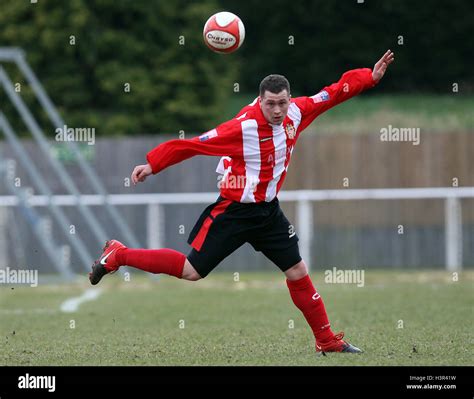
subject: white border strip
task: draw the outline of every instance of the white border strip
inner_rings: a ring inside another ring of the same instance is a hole
[[[278,195],[279,201],[293,201],[308,200],[312,201],[390,199],[417,199],[426,198],[435,199],[458,198],[474,198],[474,187],[441,187],[437,188],[406,188],[372,189],[323,190],[309,190],[281,191]],[[31,206],[47,206],[51,203],[61,206],[76,206],[80,204],[92,206],[105,204],[122,205],[165,204],[181,204],[206,203],[215,201],[220,193],[214,192],[205,192],[203,193],[171,193],[149,194],[129,194],[95,195],[56,195],[52,196],[38,195],[32,195],[27,200]],[[0,206],[18,206],[19,202],[16,196],[5,195],[0,197]]]

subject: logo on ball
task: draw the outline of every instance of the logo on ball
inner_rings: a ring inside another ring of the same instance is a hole
[[[203,36],[205,44],[213,51],[219,53],[231,53],[237,50],[243,43],[245,36],[245,29],[243,24],[239,17],[232,13],[228,12],[219,12],[219,13],[212,15],[207,21],[204,27]]]

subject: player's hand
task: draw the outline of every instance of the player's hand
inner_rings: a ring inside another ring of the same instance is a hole
[[[381,58],[374,66],[372,74],[373,80],[377,82],[383,77],[388,66],[389,65],[394,61],[394,54],[391,50],[387,50],[387,51]]]
[[[142,182],[145,181],[146,177],[152,174],[152,170],[151,166],[147,163],[148,164],[140,165],[136,166],[133,171],[131,177],[133,183],[135,186],[138,182]]]

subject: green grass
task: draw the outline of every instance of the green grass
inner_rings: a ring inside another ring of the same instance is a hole
[[[190,282],[164,277],[158,281],[134,274],[131,282],[124,282],[120,275],[107,276],[99,287],[103,291],[98,300],[82,304],[76,313],[61,313],[58,308],[65,299],[81,294],[88,286],[85,277],[78,283],[65,285],[40,285],[35,288],[3,285],[0,290],[0,336],[1,342],[0,365],[473,365],[472,332],[474,301],[474,271],[461,272],[458,281],[453,281],[449,272],[367,271],[365,275],[365,286],[360,288],[351,284],[325,284],[323,271],[313,273],[314,282],[325,301],[327,310],[335,331],[344,330],[349,340],[366,351],[361,355],[332,353],[325,357],[315,355],[312,334],[303,317],[291,301],[282,275],[276,271],[272,273],[240,273],[240,282],[233,282],[233,273],[215,273],[200,282]],[[294,329],[289,329],[289,320],[294,320]],[[180,328],[180,320],[184,320],[184,328]],[[76,328],[70,328],[72,319]]]
[[[337,106],[320,116],[308,130],[320,133],[364,133],[379,132],[381,127],[385,127],[390,124],[395,127],[420,127],[424,133],[451,132],[457,132],[461,131],[474,132],[474,96],[464,96],[454,93],[449,95],[431,95],[427,94],[367,95],[363,94]],[[229,104],[227,119],[231,118],[245,105],[254,99],[256,95],[236,94],[232,98]]]

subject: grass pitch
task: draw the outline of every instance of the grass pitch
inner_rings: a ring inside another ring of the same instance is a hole
[[[473,365],[472,336],[474,297],[474,271],[465,271],[456,276],[448,272],[433,271],[415,272],[366,270],[364,287],[353,284],[325,284],[323,272],[312,272],[312,278],[325,303],[334,331],[344,330],[349,341],[366,351],[361,355],[341,354],[315,355],[312,334],[301,313],[292,303],[282,274],[277,271],[269,273],[240,273],[240,281],[235,282],[233,273],[215,272],[200,282],[188,282],[165,276],[156,281],[140,273],[131,274],[131,281],[125,281],[121,275],[106,276],[98,287],[101,293],[98,299],[81,304],[75,313],[60,312],[60,305],[69,298],[79,296],[91,287],[85,275],[75,284],[27,286],[4,285],[0,287],[0,337],[2,344],[0,365],[246,365],[322,365]]]

